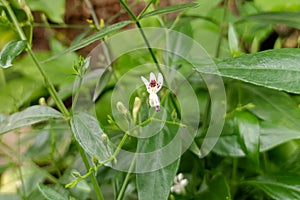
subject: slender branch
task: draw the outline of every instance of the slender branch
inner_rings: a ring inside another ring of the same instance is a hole
[[[224,24],[221,23],[220,26],[221,31],[220,32],[217,44],[217,48],[215,56],[217,59],[220,55],[220,54],[222,42],[224,31]],[[224,13],[222,22],[223,21],[226,19],[228,10],[227,7],[228,9],[228,0],[225,0],[224,5],[225,5],[224,8]]]
[[[40,72],[44,79],[45,85],[60,111],[61,111],[66,118],[69,117],[69,113],[67,109],[63,103],[54,87],[54,86],[48,77],[37,58],[33,52],[31,46],[28,41],[23,31],[19,25],[19,23],[14,13],[9,4],[6,0],[1,0],[3,4],[7,10],[14,24],[21,39],[27,41],[27,49],[32,59]]]
[[[0,87],[3,86],[7,85],[6,84],[6,78],[4,72],[2,68],[0,68]]]
[[[89,171],[88,176],[89,175],[93,186],[98,199],[99,200],[104,200],[100,187],[98,184],[98,183],[95,176],[94,175],[91,171],[92,171],[91,168],[92,169],[88,161],[86,154],[82,148],[79,144],[78,142],[77,144],[78,148],[83,161],[86,168],[87,169],[89,169]]]

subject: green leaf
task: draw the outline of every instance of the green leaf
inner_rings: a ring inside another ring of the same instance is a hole
[[[65,50],[60,53],[49,58],[43,61],[43,63],[48,62],[57,58],[67,53],[75,51],[88,45],[96,41],[101,39],[110,34],[132,23],[132,21],[121,21],[123,22],[116,23],[101,30],[94,34],[71,46]]]
[[[271,88],[278,90],[283,90],[288,92],[300,94],[300,86],[299,82],[300,76],[300,49],[287,49],[278,49],[265,51],[252,54],[246,54],[239,57],[228,59],[218,63],[217,64],[219,71],[219,75],[223,76],[266,87]],[[196,67],[197,72],[210,73],[209,69],[204,67]]]
[[[92,116],[82,112],[73,115],[70,120],[72,131],[74,134],[75,138],[81,146],[91,157],[96,157],[100,163],[108,159],[113,153],[113,146],[108,137],[103,136],[103,132],[99,125],[97,119]]]
[[[294,100],[286,93],[273,90],[261,87],[257,87],[249,85],[244,84],[241,88],[242,88],[241,101],[242,105],[252,104],[253,106],[248,110],[253,113],[261,119],[265,121],[271,122],[275,124],[297,130],[300,130],[300,126],[299,122],[300,116],[300,110],[298,106]]]
[[[167,200],[169,195],[171,186],[172,186],[173,180],[176,175],[177,170],[179,166],[179,160],[175,161],[175,162],[168,166],[153,172],[143,173],[137,173],[136,175],[139,200],[151,200],[156,199],[163,200]]]
[[[44,184],[39,184],[38,187],[39,190],[42,194],[47,200],[67,200],[68,198],[63,197],[63,196],[52,188],[48,186],[42,185]]]
[[[65,0],[54,0],[56,1],[42,0],[37,1],[35,0],[26,0],[26,2],[30,8],[31,10],[44,12],[51,21],[57,23],[64,23],[65,4]]]
[[[3,68],[7,68],[11,66],[12,66],[12,62],[26,47],[27,43],[25,40],[21,40],[17,41],[18,40],[13,40],[4,46],[4,47],[0,53],[0,66]]]
[[[246,183],[253,185],[264,191],[267,194],[273,199],[278,200],[291,200],[300,199],[300,176],[297,174],[288,174],[284,173],[284,175],[266,175],[260,176],[252,180],[246,181]]]
[[[218,200],[231,200],[231,195],[229,186],[225,177],[219,174],[215,176],[207,183],[203,183],[202,188],[199,189],[202,190],[198,196],[197,194],[197,199],[201,199]]]
[[[235,119],[237,123],[239,136],[240,144],[244,152],[248,158],[252,161],[254,165],[258,167],[259,165],[259,161],[260,141],[260,136],[259,123],[257,118],[252,114],[248,112],[236,112],[235,115]]]
[[[0,134],[25,126],[31,125],[37,123],[48,120],[54,118],[58,118],[62,119],[63,117],[61,113],[54,109],[50,107],[46,106],[41,106],[38,105],[30,107],[20,112],[15,113],[7,117],[3,120],[0,123]]]
[[[197,3],[190,3],[188,4],[179,4],[165,7],[157,9],[153,11],[146,13],[138,18],[141,19],[147,17],[163,14],[167,14],[169,13],[178,11],[183,10],[189,8],[195,8],[199,6],[199,4]]]
[[[297,29],[300,29],[300,12],[264,12],[266,13],[261,13],[247,16],[240,19],[241,20],[236,21],[236,23],[240,23],[250,21],[254,21],[259,22],[265,24],[274,24],[272,25],[279,24],[283,24],[288,26],[293,27]]]

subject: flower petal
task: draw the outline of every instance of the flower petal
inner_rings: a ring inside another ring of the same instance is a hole
[[[150,75],[150,83],[153,79],[156,83],[156,78],[153,72],[151,72]]]
[[[157,82],[158,86],[157,84],[157,90],[158,92],[161,88],[163,84],[163,77],[161,73],[158,73],[158,77]]]

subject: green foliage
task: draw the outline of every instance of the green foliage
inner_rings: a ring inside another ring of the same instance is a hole
[[[0,20],[0,140],[1,158],[5,158],[0,167],[0,199],[82,199],[151,200],[224,199],[229,200],[300,199],[300,147],[300,125],[299,48],[281,48],[287,46],[299,47],[300,9],[298,0],[288,2],[279,0],[221,1],[201,0],[191,3],[160,7],[160,1],[150,0],[139,14],[133,11],[134,4],[128,6],[127,1],[119,0],[120,6],[133,19],[121,22],[118,14],[98,23],[99,19],[89,0],[82,1],[92,15],[90,26],[80,26],[83,32],[66,47],[59,42],[69,37],[55,27],[63,24],[66,0],[48,1],[12,1],[0,0],[1,15]],[[37,11],[48,18],[50,22],[43,21],[49,41],[49,50],[37,51],[31,43],[33,23],[32,11]],[[137,32],[112,45],[108,40],[125,29],[131,29],[134,24],[138,27]],[[163,75],[164,83],[158,92],[159,80],[150,81],[150,90],[141,75],[147,78],[152,70],[157,78],[160,71]],[[103,42],[85,59],[75,51],[82,50],[99,41]],[[174,30],[184,34],[201,45],[197,47],[191,42],[183,42],[178,38],[173,39]],[[152,35],[147,32],[145,27],[170,28],[165,32],[156,32]],[[224,122],[220,136],[210,135],[209,131],[217,133],[221,118]],[[223,86],[226,99],[214,98]],[[118,55],[124,48],[132,44],[133,49]],[[14,144],[6,139],[16,137]],[[222,80],[222,84],[216,84],[215,78]],[[159,107],[151,107],[157,99]],[[179,174],[184,174],[184,180],[179,180]],[[211,151],[205,148],[211,143]],[[175,18],[170,17],[169,13],[174,13]],[[221,115],[222,109],[227,112]],[[197,48],[204,51],[196,52]]]

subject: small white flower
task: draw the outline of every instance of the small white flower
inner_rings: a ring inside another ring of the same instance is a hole
[[[188,183],[188,180],[186,179],[184,179],[184,177],[182,173],[180,173],[176,176],[175,176],[174,180],[174,184],[171,188],[171,192],[174,192],[178,194],[184,194],[185,192],[185,187]]]
[[[150,81],[148,81],[145,77],[141,76],[141,78],[143,82],[146,86],[147,90],[149,94],[149,103],[151,107],[155,107],[156,111],[159,111],[160,109],[160,101],[158,96],[157,93],[162,87],[163,83],[163,77],[161,73],[158,73],[157,80],[153,72],[151,72],[150,75]]]

